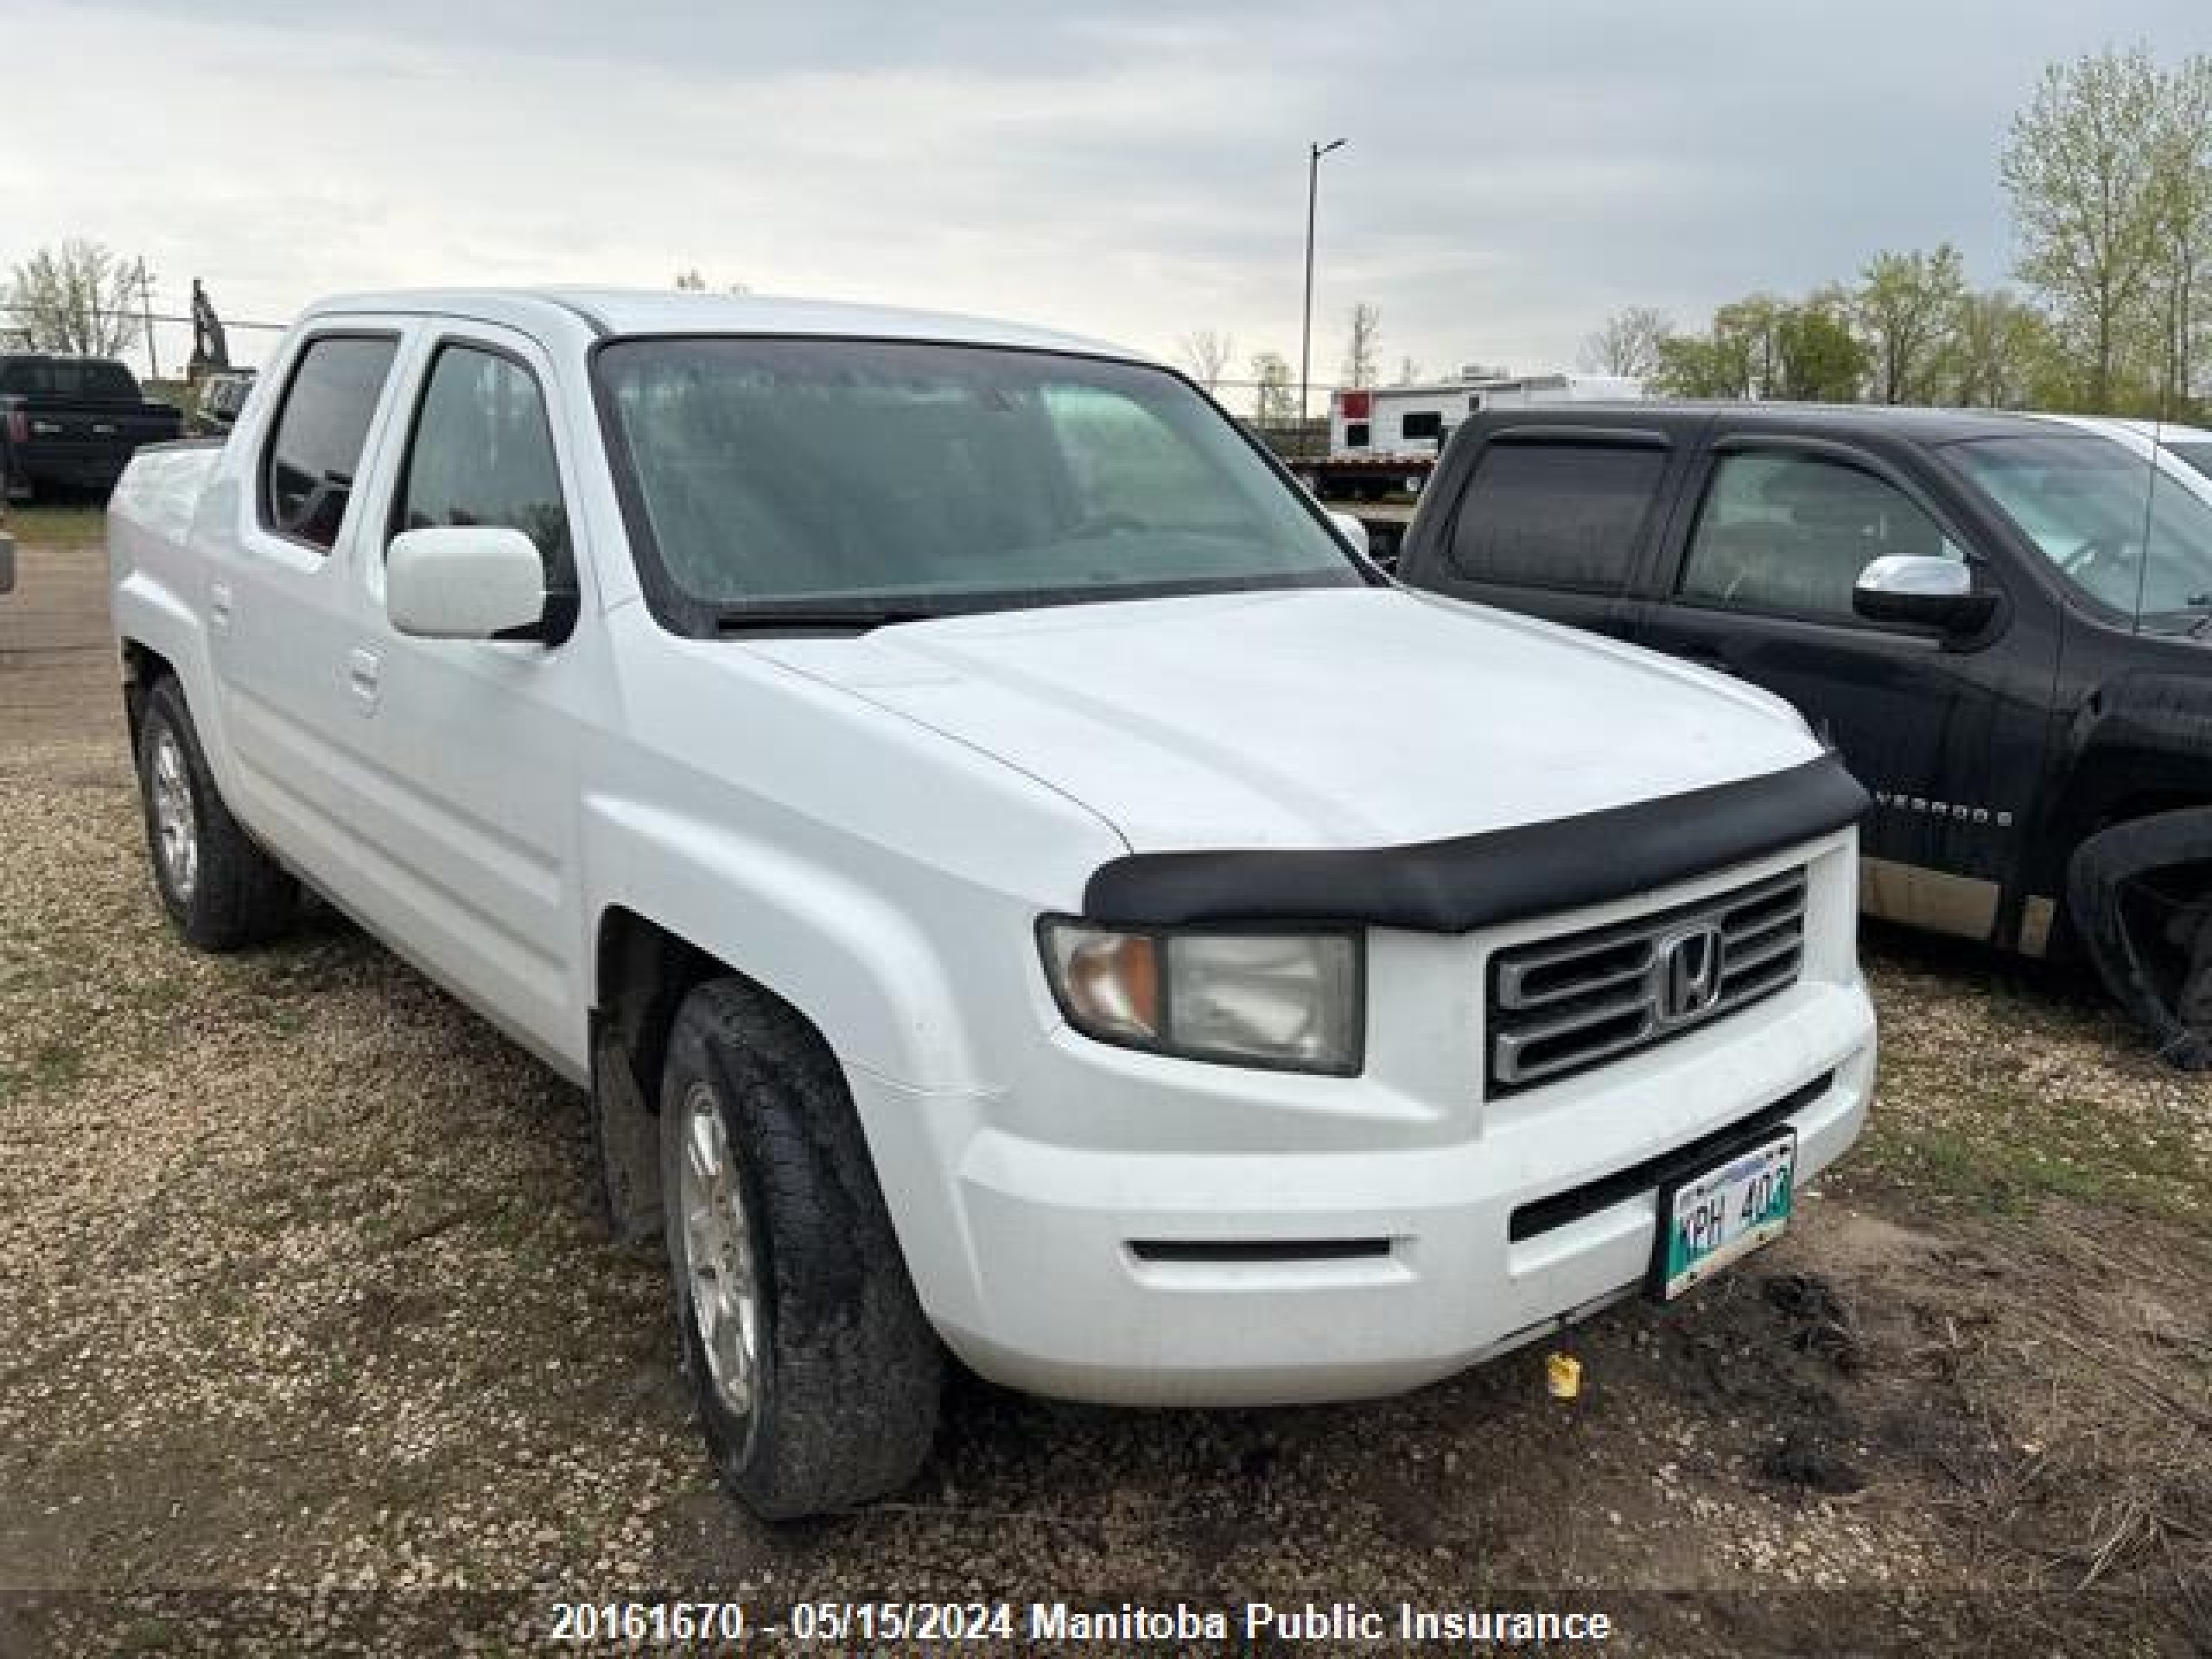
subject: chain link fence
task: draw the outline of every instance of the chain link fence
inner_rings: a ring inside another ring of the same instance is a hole
[[[114,319],[129,330],[128,342],[117,354],[148,379],[168,384],[183,380],[196,337],[191,315],[127,307],[120,311],[96,310],[92,315],[95,324]],[[234,368],[255,367],[289,324],[225,317],[222,321]],[[30,333],[26,324],[34,308],[18,302],[0,301],[0,351],[29,349]]]

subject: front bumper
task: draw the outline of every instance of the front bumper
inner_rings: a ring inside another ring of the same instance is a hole
[[[1647,1162],[1787,1101],[1799,1137],[1798,1179],[1808,1179],[1846,1150],[1864,1122],[1876,1071],[1873,1012],[1850,951],[1850,837],[1827,848],[1804,976],[1793,988],[1705,1030],[1513,1097],[1423,1115],[1387,1077],[1289,1080],[1107,1050],[1062,1031],[1051,1046],[1058,1063],[1030,1088],[1052,1090],[1055,1112],[1013,1114],[1003,1099],[931,1097],[855,1078],[918,1288],[944,1339],[970,1367],[997,1382],[1048,1395],[1116,1403],[1244,1406],[1368,1396],[1420,1387],[1629,1294],[1644,1280],[1656,1233],[1656,1192],[1647,1187],[1533,1235],[1513,1237],[1515,1211]],[[1210,1145],[1158,1150],[1138,1123],[1235,1125],[1270,1092],[1317,1107],[1266,1151],[1233,1130]],[[1123,1125],[1125,1144],[1070,1146],[1037,1128],[1052,1119]],[[1406,1052],[1416,1031],[1378,1032],[1370,1057]],[[899,1169],[936,1171],[935,1179],[893,1180]],[[1433,1052],[1425,1060],[1448,1072],[1461,1062]],[[877,1126],[909,1144],[887,1148]]]

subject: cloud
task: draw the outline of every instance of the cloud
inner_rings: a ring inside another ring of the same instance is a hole
[[[779,7],[391,0],[376,10],[306,0],[10,1],[0,40],[10,137],[0,149],[0,265],[73,233],[147,256],[172,307],[197,275],[233,316],[282,318],[321,292],[404,283],[585,281],[663,285],[684,267],[758,289],[1001,313],[1172,352],[1182,334],[1210,327],[1295,358],[1308,139],[1351,138],[1324,166],[1315,364],[1332,372],[1353,301],[1382,307],[1384,359],[1557,365],[1608,310],[1649,302],[1693,321],[1729,296],[1848,277],[1877,248],[1958,242],[1977,281],[2002,280],[2011,253],[1994,162],[2006,124],[2044,60],[2140,36],[2170,57],[2212,45],[2201,3],[2115,0],[2092,13],[2059,0],[1835,6],[1719,0],[1688,5],[1246,3],[1176,8],[981,0]]]

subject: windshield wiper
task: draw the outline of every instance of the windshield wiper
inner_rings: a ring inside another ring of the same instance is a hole
[[[845,630],[866,632],[882,626],[927,620],[940,613],[920,609],[868,607],[766,607],[728,609],[716,614],[714,626],[719,635],[786,630]]]

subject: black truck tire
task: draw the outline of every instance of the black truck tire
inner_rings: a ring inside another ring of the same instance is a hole
[[[2212,808],[2191,808],[2157,814],[2114,825],[2083,841],[2069,864],[2068,899],[2075,932],[2112,996],[2153,1037],[2162,1058],[2179,1070],[2212,1070]]]
[[[34,486],[27,475],[21,475],[11,467],[5,455],[0,455],[0,504],[22,505],[33,504],[35,497]]]
[[[299,891],[296,881],[251,839],[227,810],[206,762],[181,689],[175,678],[164,675],[149,691],[138,734],[137,766],[153,880],[164,907],[188,943],[209,952],[227,952],[281,937],[296,915]]]
[[[933,1442],[944,1367],[941,1347],[917,1300],[842,1071],[821,1037],[788,1008],[734,978],[698,986],[679,1008],[671,1035],[660,1097],[662,1180],[672,1288],[685,1363],[721,1479],[733,1494],[763,1519],[788,1519],[848,1509],[899,1489],[922,1468]]]

